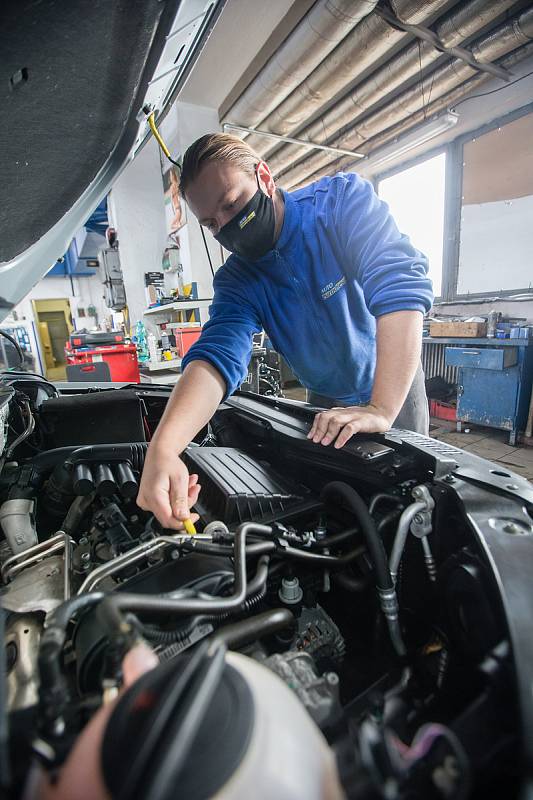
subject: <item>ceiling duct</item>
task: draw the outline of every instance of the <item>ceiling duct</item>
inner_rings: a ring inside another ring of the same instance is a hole
[[[297,137],[326,144],[339,130],[361,118],[366,111],[442,57],[441,53],[426,42],[415,42],[358,86],[323,115],[320,120],[306,127]],[[436,27],[436,34],[446,47],[453,47],[473,35],[514,4],[515,0],[501,0],[497,3],[487,4],[486,0],[472,0],[459,10],[452,13]],[[279,173],[293,164],[296,156],[301,157],[303,151],[298,152],[294,147],[289,148],[285,147],[277,151],[274,157],[269,158],[269,164],[275,173]]]
[[[231,122],[249,127],[257,126],[278,103],[292,92],[360,21],[374,9],[378,0],[318,0],[308,13],[294,29],[231,108]]]
[[[458,102],[475,91],[491,77],[485,73],[478,72],[470,79],[456,87],[446,94],[415,112],[394,125],[378,134],[364,144],[361,149],[368,155],[366,160],[355,163],[353,159],[344,158],[336,160],[332,168],[331,164],[319,170],[311,175],[307,174],[300,182],[289,188],[293,190],[308,184],[324,175],[340,171],[349,171],[355,168],[366,175],[365,164],[370,164],[373,154],[390,142],[398,143],[403,135],[412,131],[413,127],[432,119],[444,110],[453,109]],[[500,65],[507,69],[511,69],[520,62],[533,56],[533,40],[500,60]]]
[[[410,35],[396,29],[374,13],[366,17],[316,68],[312,73],[305,75],[287,99],[279,98],[276,107],[262,122],[261,129],[282,135],[292,133],[322,107],[341,92],[349,87],[379,59],[390,54],[399,46],[410,41]],[[392,5],[397,16],[407,23],[414,24],[434,19],[444,7],[449,7],[449,0],[392,0]],[[257,136],[251,136],[246,141],[264,156],[274,148]],[[224,121],[235,122],[235,109],[230,109]],[[314,139],[306,134],[303,138]]]
[[[363,143],[400,121],[423,109],[430,101],[438,99],[476,74],[476,70],[456,58],[427,76],[421,81],[395,98],[389,105],[365,118],[359,120],[351,127],[340,135],[326,142],[332,146],[360,150]],[[478,61],[496,61],[529,41],[533,40],[533,7],[483,37],[470,48]],[[316,153],[285,173],[280,183],[289,189],[333,161],[332,157],[326,153]],[[279,172],[279,167],[273,166],[275,172]]]

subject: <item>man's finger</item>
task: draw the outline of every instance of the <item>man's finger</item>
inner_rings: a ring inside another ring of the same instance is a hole
[[[316,416],[315,421],[315,431],[313,437],[313,443],[319,443],[322,439],[326,432],[329,424],[330,418],[330,414],[327,412],[321,412]]]
[[[328,426],[326,431],[320,443],[325,446],[330,444],[336,437],[342,427],[342,424],[339,420],[331,419]]]
[[[359,431],[361,427],[361,423],[359,420],[355,420],[345,425],[338,436],[334,446],[337,449],[339,449],[345,445],[353,435]]]
[[[174,527],[171,523],[175,518],[172,512],[168,496],[168,494],[164,495],[160,495],[152,499],[150,505],[150,509],[161,525],[165,528]]]
[[[188,502],[190,508],[194,506],[198,499],[200,493],[201,487],[198,483],[196,485],[189,489]]]

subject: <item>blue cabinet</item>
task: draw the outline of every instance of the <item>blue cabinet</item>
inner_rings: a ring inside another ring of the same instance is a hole
[[[510,431],[515,430],[515,422],[519,380],[518,369],[514,368],[497,371],[485,369],[460,368],[459,373],[457,408],[457,419],[463,422],[475,423]]]
[[[493,339],[434,339],[431,341],[447,344],[445,356],[446,365],[458,368],[457,420],[459,431],[462,423],[473,423],[509,431],[511,444],[515,445],[517,432],[524,429],[527,418],[533,378],[533,340],[527,339],[504,340],[497,342]]]

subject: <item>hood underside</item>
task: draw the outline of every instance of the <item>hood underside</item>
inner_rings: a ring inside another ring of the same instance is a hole
[[[4,117],[0,135],[1,180],[0,185],[0,319],[19,301],[65,251],[72,236],[91,214],[129,158],[144,121],[136,119],[146,101],[149,84],[159,66],[169,32],[173,30],[175,20],[193,12],[191,0],[69,0],[9,0],[2,5],[0,32],[1,72],[0,95]],[[188,42],[191,55],[186,66],[190,67],[208,33],[206,25]],[[170,79],[175,89],[180,74],[176,66]],[[204,11],[206,21],[217,4],[212,2]],[[166,109],[158,105],[157,115]]]

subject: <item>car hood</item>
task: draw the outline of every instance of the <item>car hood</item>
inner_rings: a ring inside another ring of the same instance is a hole
[[[21,300],[66,250],[70,241],[105,195],[126,163],[137,154],[150,133],[143,110],[148,105],[160,120],[173,102],[212,28],[223,3],[188,0],[75,0],[65,3],[58,0],[9,0],[2,4],[0,32],[1,68],[0,94],[4,117],[0,135],[0,321]]]

